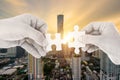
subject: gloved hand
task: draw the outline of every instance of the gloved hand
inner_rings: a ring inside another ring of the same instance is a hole
[[[87,35],[83,36],[84,41],[83,39],[83,43],[87,44],[85,48],[81,49],[84,51],[90,52],[89,53],[94,51],[98,49],[98,47],[108,55],[112,62],[116,64],[120,64],[120,37],[119,33],[116,28],[114,24],[109,22],[94,22],[89,24],[82,30],[86,32],[86,34]]]
[[[8,48],[17,46],[21,46],[23,48],[29,53],[35,57],[37,58],[41,58],[40,57],[45,55],[46,54],[46,50],[45,49],[47,45],[47,41],[45,35],[47,31],[47,25],[44,21],[37,18],[38,17],[33,16],[30,14],[24,14],[14,17],[6,19],[1,19],[0,22],[0,48]]]

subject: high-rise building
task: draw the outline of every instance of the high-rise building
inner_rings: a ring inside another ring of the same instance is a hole
[[[16,57],[19,58],[25,56],[25,50],[22,48],[18,46],[16,48],[16,54],[17,52]]]
[[[64,37],[64,15],[63,14],[59,14],[58,16],[57,14],[57,33],[60,33],[61,35],[62,40]],[[69,48],[68,49],[68,44],[66,43],[67,44],[62,44],[62,52],[67,60],[69,59],[66,57],[70,57],[67,55],[70,55]]]
[[[107,54],[101,51],[100,52],[101,59],[100,64],[100,80],[120,80],[120,65],[116,65],[113,63],[111,61],[107,55]]]
[[[28,57],[29,58],[28,61],[28,76],[29,80],[42,80],[43,76],[43,64],[41,59],[37,59],[33,57],[33,56],[29,54]]]
[[[29,80],[42,80],[43,76],[43,63],[41,59],[37,59],[30,54],[28,56],[28,76]]]
[[[17,50],[16,46],[15,48],[11,48],[5,49],[1,48],[3,49],[0,49],[0,57],[16,57]]]
[[[11,48],[1,48],[0,51],[0,57],[15,57],[20,58],[20,57],[24,56],[25,52],[25,50],[20,47],[13,47]]]
[[[59,14],[58,16],[57,14],[57,32],[60,33],[61,33],[61,38],[63,38],[64,31],[63,31],[64,19],[64,15],[63,14]]]
[[[74,53],[74,50],[72,50],[72,67],[71,65],[72,71],[72,76],[73,80],[81,80],[81,65],[82,57],[81,59],[82,55],[82,51],[80,47],[80,51],[79,54]]]
[[[72,60],[72,74],[73,80],[81,80],[81,57],[79,56],[75,57],[73,57]]]

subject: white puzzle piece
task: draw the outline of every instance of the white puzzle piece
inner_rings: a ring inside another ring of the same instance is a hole
[[[79,31],[79,26],[75,26],[74,29],[73,33],[72,31],[71,33],[74,40],[73,42],[69,42],[68,45],[70,47],[76,48],[75,49],[75,51],[73,51],[77,54],[79,54],[80,51],[79,50],[80,47],[85,47],[85,43],[84,45],[81,41],[83,40],[82,37],[84,34],[85,36],[85,31],[83,31],[79,32],[78,29]]]
[[[69,37],[73,38],[73,42],[69,42],[69,40],[68,39],[62,40],[61,38],[61,34],[57,33],[55,35],[55,39],[52,40],[51,38],[51,34],[47,34],[47,38],[48,42],[47,51],[52,51],[52,50],[51,46],[54,45],[56,45],[56,49],[57,51],[62,50],[62,46],[61,48],[62,43],[65,43],[67,40],[68,44],[68,45],[71,49],[71,47],[75,48],[75,51],[73,51],[77,54],[79,54],[80,51],[79,50],[80,47],[85,47],[85,43],[84,45],[81,41],[83,40],[82,37],[82,36],[86,34],[85,33],[83,30],[82,32],[78,31],[79,29],[78,25],[77,27],[76,25],[74,28],[74,31],[69,33],[69,35],[65,37],[67,37],[71,38]]]

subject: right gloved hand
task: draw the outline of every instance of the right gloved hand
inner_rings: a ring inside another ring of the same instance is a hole
[[[86,32],[86,35],[84,36],[83,37],[84,40],[83,43],[87,44],[85,48],[82,48],[83,51],[87,51],[89,53],[94,51],[98,49],[98,47],[108,55],[112,62],[116,64],[120,64],[120,37],[119,33],[116,28],[114,24],[109,22],[94,22],[89,24],[82,30]]]

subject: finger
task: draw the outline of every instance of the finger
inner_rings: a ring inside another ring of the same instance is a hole
[[[88,34],[91,33],[93,30],[93,24],[91,23],[89,24],[82,29],[81,31],[85,31],[87,35]]]
[[[94,46],[88,47],[90,48],[86,51],[89,53],[91,53],[98,50],[98,47],[97,47],[93,45]]]
[[[85,34],[90,34],[91,32],[96,31],[100,33],[102,32],[105,26],[106,22],[93,22],[89,24],[82,29],[82,31],[85,31],[87,33]]]
[[[45,56],[46,55],[46,51],[45,47],[42,47],[37,44],[38,43],[33,42],[33,46],[35,46],[35,47],[38,51],[41,56]]]
[[[37,18],[37,17],[30,14],[23,14],[15,17],[16,18],[17,18],[23,22],[29,25],[35,29],[42,32],[42,33],[46,33],[47,31],[47,24],[45,23],[46,22],[41,19]]]
[[[46,55],[46,51],[45,47],[42,47],[32,40],[31,39],[27,39],[26,41],[34,46],[37,50],[41,56],[45,56]]]
[[[32,21],[31,19],[31,27],[36,27],[34,28],[36,29],[44,34],[47,33],[47,25],[44,21],[37,19],[36,22],[33,22],[34,18]],[[33,26],[33,25],[34,25],[35,26]]]
[[[100,37],[102,36],[89,35],[83,35],[82,38],[83,38],[82,43],[86,44],[90,44],[98,46],[100,45],[98,44],[102,42],[100,42],[102,38]]]
[[[37,50],[34,46],[25,41],[21,46],[23,48],[30,54],[36,58],[40,58],[41,56]]]
[[[28,35],[29,38],[33,40],[38,44],[41,46],[46,46],[47,45],[47,41],[45,36],[40,32],[31,27],[29,27],[27,31]]]

